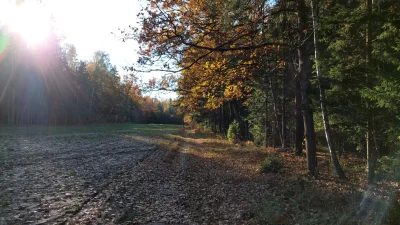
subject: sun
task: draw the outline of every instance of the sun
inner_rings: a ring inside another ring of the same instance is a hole
[[[36,3],[24,3],[17,6],[14,5],[9,7],[7,11],[5,12],[3,20],[4,20],[4,24],[8,25],[11,31],[16,33],[20,35],[26,41],[28,45],[33,46],[41,43],[49,36],[51,25],[51,19],[50,14],[42,4]]]

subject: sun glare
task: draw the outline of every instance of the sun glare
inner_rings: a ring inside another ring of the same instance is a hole
[[[46,11],[45,7],[37,3],[24,3],[17,6],[13,5],[8,7],[7,11],[3,12],[3,20],[5,25],[9,26],[10,30],[21,35],[26,41],[28,45],[33,46],[39,44],[45,40],[48,36],[50,31],[51,22],[50,21],[50,13]]]

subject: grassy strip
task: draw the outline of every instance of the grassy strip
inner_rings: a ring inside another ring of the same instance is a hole
[[[101,124],[99,125],[90,125],[68,126],[34,126],[12,127],[0,127],[0,135],[11,136],[31,136],[54,135],[64,134],[101,133],[105,133],[109,132],[116,133],[129,133],[158,134],[166,133],[173,134],[177,134],[181,127],[180,125],[158,124]]]

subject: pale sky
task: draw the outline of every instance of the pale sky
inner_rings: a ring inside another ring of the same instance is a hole
[[[48,22],[51,13],[54,16],[56,29],[61,36],[65,38],[65,42],[75,45],[80,59],[89,60],[96,50],[103,50],[110,54],[112,63],[118,65],[125,65],[130,63],[136,61],[136,43],[132,41],[123,42],[110,32],[118,33],[118,28],[127,28],[128,25],[137,26],[137,13],[141,10],[140,0],[24,0],[20,7],[16,7],[15,0],[0,0],[0,24],[6,24],[23,32],[27,39],[32,39],[43,34],[43,24]]]
[[[133,41],[122,42],[110,32],[118,33],[118,28],[126,28],[130,25],[137,26],[137,14],[141,8],[138,0],[48,0],[44,3],[53,11],[56,23],[61,32],[66,37],[66,42],[74,44],[81,59],[91,59],[94,51],[99,50],[103,50],[110,54],[111,62],[114,64],[123,66],[132,62],[136,61],[136,43]]]
[[[111,63],[117,66],[121,74],[124,72],[119,67],[134,63],[137,59],[137,45],[135,41],[131,40],[124,42],[110,32],[118,33],[118,28],[128,28],[128,25],[137,26],[137,15],[142,7],[143,1],[139,0],[25,0],[25,2],[32,3],[21,13],[16,16],[15,9],[15,0],[0,0],[0,26],[2,21],[13,20],[21,20],[18,29],[23,30],[31,40],[36,35],[36,39],[40,39],[40,26],[35,25],[45,23],[40,18],[44,14],[53,15],[55,20],[55,25],[58,31],[64,38],[66,43],[72,44],[76,47],[79,59],[88,60],[92,58],[94,52],[101,49],[110,55]],[[151,74],[143,75],[143,80],[147,80],[152,77],[159,77],[161,73],[153,73]],[[175,95],[167,95],[166,97]]]

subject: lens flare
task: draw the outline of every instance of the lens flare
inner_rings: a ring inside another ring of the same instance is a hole
[[[9,39],[7,35],[3,34],[0,33],[0,62],[2,62],[6,54],[7,47],[9,46]]]
[[[44,5],[37,3],[27,3],[29,2],[17,5],[3,5],[1,11],[0,20],[2,24],[8,27],[11,32],[19,34],[26,41],[28,45],[36,45],[44,41],[48,36],[50,32],[51,26],[51,22],[50,13],[46,9]]]

